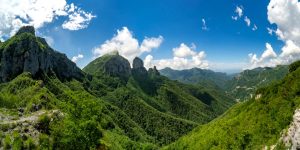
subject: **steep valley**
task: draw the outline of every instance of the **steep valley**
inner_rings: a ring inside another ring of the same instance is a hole
[[[33,27],[26,26],[20,29],[17,34],[0,45],[0,56],[1,62],[0,71],[1,75],[0,94],[1,119],[0,124],[0,147],[7,149],[42,149],[46,148],[55,149],[154,149],[169,144],[190,131],[198,125],[207,123],[220,115],[236,102],[229,97],[199,86],[186,84],[170,80],[159,73],[155,67],[146,70],[141,59],[135,58],[132,69],[127,60],[117,53],[105,55],[94,60],[82,70],[80,69],[64,55],[53,50],[42,38],[36,37]]]

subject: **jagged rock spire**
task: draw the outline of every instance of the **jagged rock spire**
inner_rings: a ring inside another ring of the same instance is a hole
[[[148,71],[149,75],[154,76],[159,76],[160,74],[155,65],[153,68],[149,68],[149,69]]]
[[[144,67],[144,63],[143,62],[140,58],[136,57],[135,57],[133,61],[133,67],[134,69],[143,68]]]
[[[136,57],[135,57],[133,61],[133,65],[132,72],[134,75],[142,76],[146,77],[147,75],[147,71],[145,67],[144,68],[144,64],[143,62],[140,58]]]

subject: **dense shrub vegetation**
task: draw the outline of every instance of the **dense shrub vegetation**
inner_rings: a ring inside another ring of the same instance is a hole
[[[5,56],[14,57],[15,55],[22,56],[16,65],[1,60],[0,68],[1,72],[0,77],[0,149],[111,149],[115,150],[126,149],[158,149],[169,144],[174,143],[164,148],[175,149],[259,149],[276,144],[282,130],[289,124],[295,109],[299,106],[300,100],[299,96],[300,90],[299,82],[300,78],[299,62],[292,64],[289,69],[290,73],[281,81],[257,90],[256,95],[261,95],[261,97],[237,104],[232,99],[230,94],[224,92],[225,84],[229,77],[222,73],[216,73],[206,70],[193,69],[187,72],[179,72],[179,78],[190,83],[196,81],[197,83],[192,85],[170,80],[166,77],[160,75],[156,68],[152,68],[147,71],[143,66],[142,60],[136,59],[135,68],[130,68],[129,62],[123,57],[116,54],[105,55],[94,60],[87,66],[82,71],[64,55],[53,51],[42,38],[38,38],[31,32],[23,31],[0,45],[0,60]],[[288,68],[279,66],[278,70],[257,70],[245,72],[245,76],[232,83],[232,87],[242,84],[252,85],[257,84],[259,80],[266,78],[273,80],[280,78],[285,74]],[[33,66],[28,66],[34,59],[24,61],[30,54],[43,53],[39,58],[32,71]],[[49,65],[51,60],[56,60],[61,66],[54,64]],[[201,79],[197,78],[195,74],[202,74]],[[45,61],[43,56],[47,56],[47,62],[40,62]],[[34,27],[26,27],[32,31]],[[31,73],[25,72],[27,68]]]
[[[198,127],[186,136],[182,137],[176,142],[167,147],[166,149],[241,149],[263,149],[267,146],[270,147],[277,144],[283,130],[283,129],[287,128],[291,121],[295,109],[299,108],[300,100],[299,96],[300,90],[300,70],[297,69],[286,76],[283,80],[279,82],[258,90],[256,94],[261,96],[242,103],[237,104],[228,110],[224,115],[205,125]],[[276,148],[280,148],[280,144],[278,144]]]

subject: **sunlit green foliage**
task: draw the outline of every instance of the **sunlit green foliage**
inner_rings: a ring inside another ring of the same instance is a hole
[[[35,127],[41,134],[38,139],[20,140],[17,136],[9,135],[5,138],[3,146],[8,147],[16,146],[29,147],[37,147],[44,148],[63,149],[73,147],[73,149],[105,148],[114,143],[119,143],[118,147],[126,149],[126,147],[134,146],[143,147],[155,147],[151,138],[134,122],[123,112],[116,107],[96,97],[85,91],[82,83],[78,81],[74,80],[63,83],[55,77],[46,77],[44,81],[38,80],[33,80],[28,73],[26,73],[19,76],[11,82],[1,84],[1,90],[8,95],[16,97],[16,100],[10,108],[24,108],[29,115],[32,110],[31,104],[35,103],[37,105],[39,104],[43,107],[39,109],[57,109],[62,112],[55,115],[50,116],[44,115],[40,116]],[[5,101],[1,100],[0,103],[6,104],[1,107],[5,107],[7,106],[6,102],[9,101],[8,97],[2,96]],[[121,141],[117,142],[112,135],[118,135]],[[25,92],[30,93],[29,95],[22,94]],[[35,142],[41,143],[36,146]],[[18,143],[12,143],[12,141],[16,141]]]
[[[258,90],[255,94],[262,96],[242,103],[237,104],[234,106],[223,115],[217,119],[205,125],[198,127],[186,136],[182,137],[176,142],[167,147],[166,149],[241,149],[262,149],[266,146],[271,146],[277,143],[281,135],[281,131],[286,128],[287,128],[291,121],[295,109],[299,108],[300,100],[300,69],[299,69],[287,75],[283,80],[279,82]]]
[[[122,78],[108,76],[100,69],[104,63],[110,59],[114,55],[105,55],[102,59],[102,57],[95,60],[83,69],[89,73],[94,75],[90,82],[86,82],[85,86],[90,93],[116,106],[123,111],[149,135],[154,138],[155,142],[161,145],[167,144],[177,139],[192,129],[197,124],[203,124],[210,121],[222,113],[234,103],[233,100],[228,97],[211,95],[209,91],[197,86],[188,85],[173,81],[172,81],[165,77],[157,75],[153,75],[145,73],[140,74],[138,71],[132,72],[132,75],[126,83]]]

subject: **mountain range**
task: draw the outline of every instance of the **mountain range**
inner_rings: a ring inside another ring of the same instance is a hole
[[[161,74],[173,80],[177,80],[183,83],[192,84],[203,86],[209,89],[214,89],[220,91],[218,92],[223,92],[234,99],[238,102],[247,100],[253,97],[254,94],[257,89],[260,88],[284,78],[284,77],[288,72],[288,65],[280,65],[272,68],[270,67],[261,67],[249,70],[245,70],[240,73],[234,74],[228,74],[219,72],[215,72],[211,70],[195,68],[184,70],[172,70],[171,68],[167,68],[160,70]]]
[[[233,99],[221,94],[216,94],[196,85],[190,85],[170,80],[159,73],[155,67],[146,70],[141,59],[135,57],[132,68],[127,60],[117,53],[105,55],[96,59],[81,70],[63,54],[52,49],[43,38],[36,37],[33,27],[27,26],[20,29],[17,34],[0,45],[0,57],[1,61],[0,70],[1,75],[0,96],[0,114],[1,118],[0,127],[1,146],[5,149],[32,149],[36,148],[41,149],[45,148],[58,149],[135,149],[155,149],[163,145],[169,144],[190,131],[198,125],[207,123],[224,112],[235,103]]]
[[[110,149],[114,150],[127,149],[265,149],[296,149],[300,147],[299,141],[300,133],[298,129],[300,117],[299,98],[300,60],[288,66],[279,66],[272,68],[258,68],[249,70],[233,75],[195,68],[180,71],[169,68],[158,70],[154,67],[146,69],[142,60],[136,56],[132,64],[116,52],[107,54],[95,59],[82,69],[78,68],[67,56],[51,48],[44,39],[36,36],[34,27],[24,26],[14,36],[4,42],[0,43],[0,149]]]

